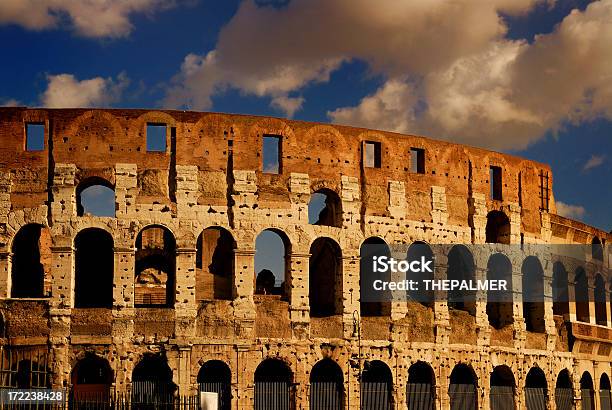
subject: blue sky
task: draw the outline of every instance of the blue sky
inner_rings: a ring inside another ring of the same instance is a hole
[[[467,1],[456,10],[457,2],[442,2],[432,10],[415,6],[416,2],[381,1],[375,10],[367,0],[218,1],[194,0],[173,3],[145,0],[130,8],[120,1],[111,0],[105,10],[75,8],[70,1],[55,0],[53,8],[44,0],[36,10],[28,9],[25,0],[8,0],[0,4],[0,79],[0,104],[59,107],[66,106],[159,107],[270,115],[311,121],[334,122],[424,135],[503,151],[550,164],[554,174],[554,196],[564,214],[606,230],[612,230],[612,161],[612,47],[600,46],[612,43],[612,0],[542,2],[535,0]]]

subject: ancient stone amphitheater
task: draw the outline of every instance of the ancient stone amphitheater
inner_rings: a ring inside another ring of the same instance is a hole
[[[200,391],[217,392],[221,409],[554,409],[610,409],[610,391],[612,330],[609,233],[557,215],[548,165],[481,149],[413,136],[355,128],[251,116],[177,111],[81,109],[38,109],[0,107],[0,388],[65,388],[75,409],[79,401],[111,402],[120,398],[161,408]],[[436,259],[435,277],[489,278],[492,257],[506,264],[516,302],[504,305],[488,301],[485,293],[474,303],[448,302],[442,297],[430,303],[406,302],[360,303],[360,248],[368,243],[431,245]],[[114,191],[114,216],[92,216],[81,201],[82,194],[95,186]],[[582,245],[583,255],[560,257],[545,252],[523,259],[510,249],[554,243]],[[524,282],[540,283],[541,303],[520,303]],[[487,243],[493,251],[473,253],[462,245]],[[161,131],[161,142],[148,141]],[[275,265],[265,259],[280,258]]]

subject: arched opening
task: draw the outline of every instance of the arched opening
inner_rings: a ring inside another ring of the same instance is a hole
[[[603,246],[601,241],[596,235],[592,240],[591,249],[591,253],[592,259],[598,260],[599,261],[603,261]]]
[[[601,274],[597,274],[595,278],[595,287],[594,291],[595,305],[595,310],[596,322],[598,325],[607,326],[606,296],[605,282]]]
[[[509,219],[503,211],[492,211],[487,214],[486,235],[486,243],[493,243],[510,244],[510,223]]]
[[[167,406],[172,404],[176,386],[172,381],[172,372],[165,358],[159,355],[153,354],[147,354],[141,359],[132,372],[132,404],[143,404],[148,405],[153,404]]]
[[[341,202],[338,194],[331,190],[327,189],[322,189],[312,193],[308,207],[308,216],[309,224],[337,227],[342,227],[342,217]]]
[[[574,397],[571,378],[569,371],[567,369],[563,369],[559,374],[557,378],[555,390],[555,402],[557,410],[574,410],[574,402],[573,397]]]
[[[311,317],[325,317],[342,314],[343,305],[342,284],[343,286],[342,267],[342,256],[340,246],[333,240],[329,238],[317,238],[310,247],[309,272],[309,291],[310,311]]]
[[[588,281],[587,276],[585,271],[582,267],[578,267],[575,272],[575,279],[574,284],[575,288],[576,312],[576,316],[578,321],[589,323],[590,322],[589,299]]]
[[[475,281],[475,264],[471,253],[468,248],[462,245],[454,245],[451,249],[448,255],[448,265],[447,276],[449,280],[468,281]],[[468,312],[471,316],[476,316],[476,306],[475,302],[476,294],[474,290],[467,290],[455,289],[448,292],[448,305],[449,309],[459,310]]]
[[[392,399],[393,386],[392,379],[392,374],[388,366],[383,361],[375,360],[365,364],[362,374],[361,385],[361,409],[391,410],[393,402]]]
[[[197,380],[200,392],[207,392],[216,393],[218,401],[217,404],[219,410],[231,410],[231,371],[227,364],[219,360],[210,360],[203,364],[197,376]]]
[[[290,246],[288,238],[282,232],[270,229],[266,229],[257,236],[255,246],[256,250],[255,257],[255,265],[256,277],[255,279],[256,289],[255,293],[262,295],[280,295],[284,298],[288,298],[289,276],[290,269],[289,262]]]
[[[327,358],[318,362],[313,366],[310,377],[310,410],[340,410],[344,409],[344,395],[343,374],[339,365],[333,360]]]
[[[605,410],[609,410],[612,408],[610,379],[606,373],[602,373],[600,380],[599,387],[600,405],[600,409]]]
[[[451,372],[449,388],[448,392],[450,400],[450,409],[453,410],[474,409],[478,409],[477,392],[477,379],[471,367],[465,364],[461,363],[455,366]]]
[[[487,303],[486,308],[489,324],[496,329],[501,329],[506,326],[513,323],[513,312],[512,265],[509,259],[504,254],[496,253],[489,258],[487,265],[487,280],[506,280],[506,291],[490,290],[487,291]]]
[[[377,237],[372,237],[365,240],[360,247],[360,311],[362,317],[390,316],[391,312],[391,292],[387,290],[376,290],[373,285],[375,280],[389,281],[391,278],[390,272],[374,272],[373,267],[373,258],[385,256],[390,258],[390,250],[385,241]]]
[[[415,291],[411,290],[406,290],[408,302],[413,301],[419,302],[425,306],[433,308],[434,302],[434,294],[433,290],[426,290],[424,284],[425,284],[424,280],[433,280],[435,268],[432,263],[432,272],[427,272],[407,273],[406,280],[416,280],[420,284],[419,289]],[[409,262],[420,260],[423,258],[425,260],[434,260],[434,254],[430,246],[424,242],[418,241],[410,245],[407,251],[407,255],[406,260]]]
[[[527,331],[539,333],[545,333],[544,308],[544,273],[540,262],[538,258],[534,256],[529,256],[524,261],[522,265],[522,288],[523,316]]]
[[[499,365],[494,368],[490,378],[490,408],[497,410],[515,410],[515,380],[511,369],[505,365]]]
[[[1,311],[0,313],[0,338],[6,338],[6,327],[4,314]]]
[[[568,274],[564,266],[561,262],[555,262],[553,266],[552,297],[553,297],[553,314],[564,316],[569,314],[569,304],[568,281]]]
[[[86,179],[77,186],[76,191],[77,213],[78,216],[88,215],[104,217],[114,217],[116,208],[114,186],[108,181],[99,177],[92,177]]]
[[[114,245],[112,236],[104,230],[96,228],[89,228],[79,232],[75,239],[75,308],[112,308],[113,298]]]
[[[196,300],[231,300],[233,296],[234,280],[234,252],[236,244],[231,234],[225,229],[218,227],[211,227],[204,230],[198,237],[196,248]]]
[[[107,360],[89,353],[86,357],[77,362],[72,371],[71,377],[72,389],[72,401],[75,408],[91,408],[97,403],[106,403],[109,399],[111,385],[113,381],[113,373]]]
[[[162,226],[149,226],[140,231],[137,237],[136,245],[135,305],[139,307],[170,307],[174,306],[175,290],[175,268],[176,248],[174,236],[168,229]]]
[[[427,410],[433,410],[435,403],[435,376],[433,370],[429,364],[421,361],[412,364],[408,370],[407,399],[408,409]]]
[[[28,224],[21,228],[14,237],[12,245],[12,253],[11,280],[12,284],[10,296],[13,298],[39,298],[44,297],[49,294],[50,286],[45,283],[45,278],[50,275],[51,257],[51,237],[48,228],[38,224]]]
[[[582,410],[594,410],[595,406],[594,387],[592,378],[589,372],[585,371],[582,375],[580,380],[581,396],[581,406]]]
[[[525,388],[525,394],[526,406],[528,410],[537,410],[546,408],[547,404],[547,384],[544,372],[538,367],[534,367],[527,373]]]
[[[291,385],[293,380],[293,376],[289,367],[282,361],[278,359],[266,359],[257,367],[254,377],[255,384],[254,405],[254,410],[268,410],[272,408],[282,410],[290,410],[293,406],[293,400],[291,392]]]

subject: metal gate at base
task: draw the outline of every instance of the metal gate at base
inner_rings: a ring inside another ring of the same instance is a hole
[[[611,410],[612,408],[612,403],[610,390],[600,390],[599,394],[600,398],[600,408],[603,410]]]
[[[341,410],[344,408],[343,403],[343,393],[342,384],[335,382],[312,382],[310,385],[310,410]]]
[[[546,404],[547,400],[547,394],[545,388],[525,388],[525,396],[526,406],[527,410],[546,410],[547,408]]]
[[[361,382],[361,410],[391,410],[391,391],[389,383],[383,382]]]
[[[290,410],[291,395],[289,383],[285,382],[255,382],[255,403],[254,410]]]
[[[582,410],[595,410],[594,392],[593,390],[587,389],[582,389],[581,392],[581,403]]]
[[[435,403],[435,392],[433,387],[431,384],[419,383],[408,383],[407,388],[407,399],[408,409],[413,410],[433,410]]]
[[[557,410],[574,410],[574,405],[573,390],[570,388],[555,388],[555,402]]]
[[[477,408],[477,402],[476,389],[474,385],[470,384],[449,384],[450,410],[473,410]]]
[[[515,410],[515,394],[514,387],[510,386],[491,386],[490,393],[490,410]]]
[[[220,382],[204,382],[199,384],[199,392],[209,392],[218,394],[218,410],[230,410],[231,406],[231,390],[230,386],[226,383]]]

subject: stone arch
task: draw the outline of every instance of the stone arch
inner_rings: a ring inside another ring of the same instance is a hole
[[[172,232],[166,227],[162,225],[148,225],[139,232],[136,239],[135,270],[135,305],[140,307],[155,306],[161,306],[170,307],[174,306],[175,292],[176,246],[176,241]]]
[[[582,410],[595,410],[595,394],[593,380],[589,372],[585,371],[582,375],[580,381],[581,396]]]
[[[588,323],[590,322],[589,293],[588,278],[586,272],[583,267],[578,267],[575,272],[574,282],[575,290],[576,318],[579,321]]]
[[[568,278],[568,273],[564,265],[560,261],[556,261],[553,265],[552,295],[553,299],[553,314],[563,316],[569,314],[569,301]]]
[[[338,364],[333,360],[329,358],[324,358],[316,363],[313,367],[310,374],[310,410],[340,410],[344,409],[344,383],[342,370]]]
[[[455,245],[450,250],[448,254],[448,259],[447,276],[449,280],[470,281],[475,281],[475,271],[476,267],[474,261],[471,251],[464,245]],[[448,303],[449,309],[461,310],[469,313],[474,317],[476,314],[476,305],[475,301],[476,295],[475,291],[455,290],[448,292]]]
[[[487,213],[486,236],[486,243],[493,243],[510,244],[510,221],[507,215],[501,211],[495,210]]]
[[[570,410],[574,409],[574,396],[572,384],[572,379],[570,373],[567,369],[562,369],[559,373],[557,377],[555,388],[555,402],[557,410]]]
[[[197,376],[197,380],[200,392],[210,392],[217,393],[218,397],[218,406],[219,410],[230,410],[231,406],[231,369],[226,363],[220,360],[209,360],[202,365]]]
[[[511,368],[505,365],[498,365],[492,371],[490,379],[490,403],[491,409],[515,409],[515,391],[516,385],[514,376]]]
[[[538,258],[534,256],[528,256],[523,262],[521,270],[522,276],[522,294],[523,316],[527,331],[541,333],[545,333],[544,304],[544,272],[541,264]]]
[[[254,379],[254,410],[267,410],[271,408],[273,403],[283,409],[288,409],[293,407],[294,398],[292,396],[291,386],[293,382],[293,374],[289,366],[282,360],[275,358],[269,358],[262,361],[255,370]]]
[[[393,377],[389,366],[381,360],[375,360],[365,363],[361,380],[361,409],[368,409],[373,408],[390,410],[393,405]]]
[[[111,308],[113,303],[114,252],[114,245],[112,236],[104,230],[97,228],[86,228],[78,233],[74,239],[75,253],[75,281],[74,306],[78,308]]]
[[[86,178],[77,185],[75,189],[75,193],[77,210],[77,215],[82,216],[88,214],[95,216],[102,216],[115,217],[115,186],[105,178],[97,176],[91,176]],[[109,201],[112,196],[112,202]]]
[[[215,226],[204,229],[198,237],[196,245],[196,300],[233,300],[235,271],[234,266],[234,252],[236,248],[236,242],[230,232],[222,227]]]
[[[603,372],[600,377],[599,387],[600,405],[600,409],[611,409],[611,387],[610,380],[607,374]]]
[[[489,290],[487,293],[487,304],[486,308],[489,324],[496,329],[500,329],[508,325],[513,323],[513,300],[512,277],[512,264],[506,255],[499,253],[495,253],[489,257],[487,264],[487,280],[505,280],[507,285],[507,292]]]
[[[289,294],[290,279],[290,265],[291,243],[286,233],[281,230],[274,228],[267,228],[260,232],[255,241],[255,293],[262,295],[280,295],[284,299],[288,298]]]
[[[416,408],[421,409],[433,410],[435,403],[435,374],[431,366],[427,363],[423,361],[418,361],[411,365],[408,370],[408,380],[406,390],[408,409]]]
[[[595,287],[594,291],[595,305],[595,315],[597,325],[607,326],[607,320],[606,295],[605,282],[601,274],[597,273],[595,277]]]
[[[165,357],[159,354],[146,353],[141,359],[132,371],[132,401],[139,403],[166,403],[171,404],[176,387],[172,380],[172,371]]]
[[[325,237],[315,239],[310,248],[309,271],[309,290],[310,312],[312,317],[324,317],[342,314],[343,308],[343,286],[342,263],[342,252],[340,247],[337,242],[332,239]]]
[[[464,363],[458,363],[453,369],[450,375],[448,395],[450,399],[450,409],[474,409],[478,408],[477,392],[478,380],[476,375],[472,367]]]
[[[389,316],[391,313],[391,293],[388,291],[374,291],[373,286],[374,280],[379,279],[386,281],[391,279],[389,272],[383,273],[374,273],[372,265],[374,256],[390,256],[390,251],[389,247],[385,241],[379,237],[369,237],[363,241],[360,247],[360,311],[362,317],[377,316]]]
[[[88,353],[76,363],[71,372],[72,396],[73,403],[78,406],[79,401],[88,402],[107,402],[110,394],[111,385],[114,379],[113,372],[107,360],[100,357],[94,354]]]
[[[407,297],[408,301],[416,301],[427,307],[433,308],[434,302],[434,294],[433,290],[427,290],[424,288],[425,280],[434,280],[434,272],[420,272],[418,273],[407,273],[407,280],[413,279],[419,282],[419,291],[413,291],[407,290]],[[427,260],[435,260],[434,253],[429,245],[422,241],[415,241],[408,247],[406,260],[410,262],[424,258]],[[432,265],[432,269],[435,273],[435,269]]]
[[[51,236],[50,231],[46,226],[35,223],[31,223],[23,226],[18,230],[12,241],[11,286],[10,297],[15,298],[41,298],[46,296],[50,291],[50,280],[51,258]]]
[[[529,371],[525,380],[525,392],[526,408],[529,410],[535,410],[543,408],[546,408],[548,399],[547,384],[545,375],[542,369],[534,365]]]
[[[308,207],[308,216],[309,224],[336,227],[342,227],[342,205],[339,195],[333,190],[326,188],[315,190],[311,195]]]

